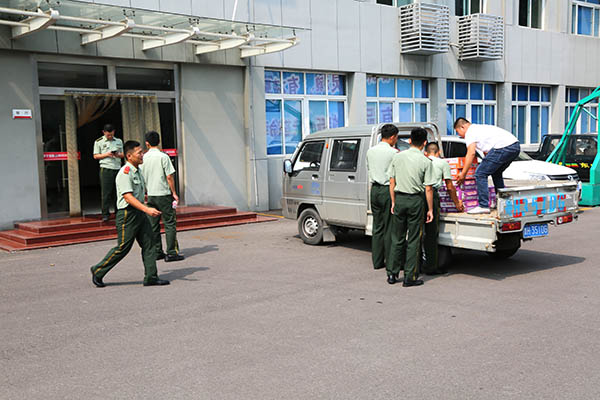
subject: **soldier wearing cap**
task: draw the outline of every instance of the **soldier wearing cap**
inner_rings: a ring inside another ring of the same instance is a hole
[[[432,185],[436,183],[433,174],[432,161],[423,154],[423,149],[427,141],[427,131],[421,128],[411,130],[411,145],[410,149],[397,153],[394,157],[388,170],[390,181],[389,194],[390,192],[392,219],[391,248],[390,257],[392,262],[387,265],[388,284],[393,284],[397,282],[400,269],[404,267],[403,287],[423,285],[423,281],[418,279],[421,248],[421,242],[424,218],[426,214],[426,223],[430,223],[433,219],[433,192]]]
[[[92,283],[98,287],[104,287],[103,278],[115,265],[127,255],[136,240],[142,249],[142,255],[145,271],[143,286],[168,285],[170,281],[159,279],[157,274],[155,244],[154,246],[153,234],[147,215],[154,217],[160,216],[160,212],[154,208],[144,205],[145,189],[144,182],[138,168],[143,162],[143,153],[141,145],[136,141],[127,141],[124,146],[125,155],[127,162],[118,172],[116,180],[116,188],[118,197],[117,204],[116,225],[118,236],[118,245],[110,250],[101,262],[91,267]]]
[[[106,124],[103,129],[103,136],[97,139],[94,144],[93,155],[94,159],[99,160],[100,168],[101,201],[102,215],[102,220],[105,222],[109,220],[110,212],[110,206],[115,207],[117,199],[115,188],[115,180],[118,172],[121,167],[121,159],[124,158],[123,151],[123,143],[121,139],[115,137],[115,130],[114,126],[110,124]]]
[[[386,267],[386,259],[389,264],[389,261],[391,213],[390,213],[389,180],[387,172],[392,159],[397,152],[395,146],[398,139],[398,131],[397,127],[391,124],[387,124],[381,127],[381,140],[379,143],[368,150],[366,155],[369,180],[371,184],[370,199],[371,210],[373,215],[372,240],[372,260],[374,269],[380,269]]]
[[[179,249],[176,237],[176,213],[174,207],[179,202],[179,198],[176,193],[174,176],[175,170],[169,156],[161,151],[158,146],[160,142],[160,135],[154,131],[146,132],[145,139],[148,150],[144,156],[144,162],[141,170],[145,185],[148,197],[148,206],[158,209],[162,214],[156,217],[148,216],[153,232],[156,249],[157,259],[163,259],[167,262],[183,260],[183,255],[179,254]],[[167,248],[166,256],[163,251],[160,228],[161,217],[164,224]]]
[[[461,201],[459,200],[454,186],[452,180],[452,176],[450,166],[447,162],[440,158],[440,153],[439,144],[432,142],[426,145],[425,152],[426,156],[432,160],[433,175],[435,182],[433,186],[433,222],[424,225],[424,247],[426,261],[423,267],[423,272],[427,275],[437,275],[446,273],[447,271],[439,266],[438,253],[439,224],[440,206],[440,198],[438,190],[445,184],[449,194],[458,211],[461,212],[465,209]]]

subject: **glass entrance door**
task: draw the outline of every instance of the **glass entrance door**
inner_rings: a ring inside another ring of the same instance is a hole
[[[46,197],[47,209],[49,214],[58,214],[69,212],[68,191],[68,180],[67,157],[65,122],[65,108],[63,100],[41,100],[41,104],[44,168],[46,188]]]

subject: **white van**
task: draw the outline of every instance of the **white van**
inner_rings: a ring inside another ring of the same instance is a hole
[[[313,244],[335,240],[335,234],[347,229],[360,229],[370,236],[372,225],[372,215],[370,210],[368,177],[366,165],[366,151],[380,141],[381,124],[333,129],[310,134],[298,147],[292,157],[284,162],[282,209],[284,217],[298,220],[298,231],[304,243]],[[520,247],[521,241],[549,235],[548,225],[559,225],[577,219],[579,192],[575,181],[506,181],[507,188],[499,190],[497,209],[490,214],[472,215],[464,213],[448,213],[440,215],[440,262],[449,257],[451,247],[464,248],[483,251],[499,257],[511,257]],[[437,141],[443,149],[438,129],[434,124],[396,124],[402,137],[408,135],[413,128],[420,127],[426,129],[430,141]],[[402,151],[410,146],[399,139],[397,147]]]

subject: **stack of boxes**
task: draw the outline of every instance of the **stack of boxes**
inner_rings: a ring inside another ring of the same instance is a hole
[[[475,179],[475,173],[477,166],[477,161],[475,160],[469,169],[465,179],[464,183],[456,187],[458,199],[462,200],[466,212],[478,206],[478,194]],[[454,213],[458,212],[444,183],[438,190],[440,197],[440,204],[441,212],[446,213]],[[450,164],[453,182],[457,179],[464,166],[465,161],[464,157],[444,159]],[[489,207],[495,207],[496,201],[496,193],[493,184],[488,183],[489,199]]]

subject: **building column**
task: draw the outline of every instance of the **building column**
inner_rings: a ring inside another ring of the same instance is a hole
[[[447,79],[445,78],[430,79],[430,107],[431,107],[429,120],[437,125],[439,131],[442,136],[447,134],[447,128],[449,122],[452,126],[453,121],[447,121],[447,106],[446,102],[447,96]]]
[[[559,85],[557,86],[552,86],[551,91],[551,111],[549,133],[563,133],[565,129],[566,123],[569,121],[565,120],[566,94],[566,85]]]
[[[512,133],[512,82],[505,82],[503,83],[497,84],[497,117],[496,126],[504,129]]]
[[[348,74],[348,126],[357,125],[363,125],[367,123],[367,119],[366,104],[367,100],[366,93],[366,73],[361,72],[357,72],[352,74]]]
[[[264,67],[258,67],[251,64],[245,68],[244,91],[244,130],[246,146],[246,166],[248,210],[263,211],[269,210],[269,191],[268,166],[266,152],[266,135],[265,131],[266,119],[265,114]]]

